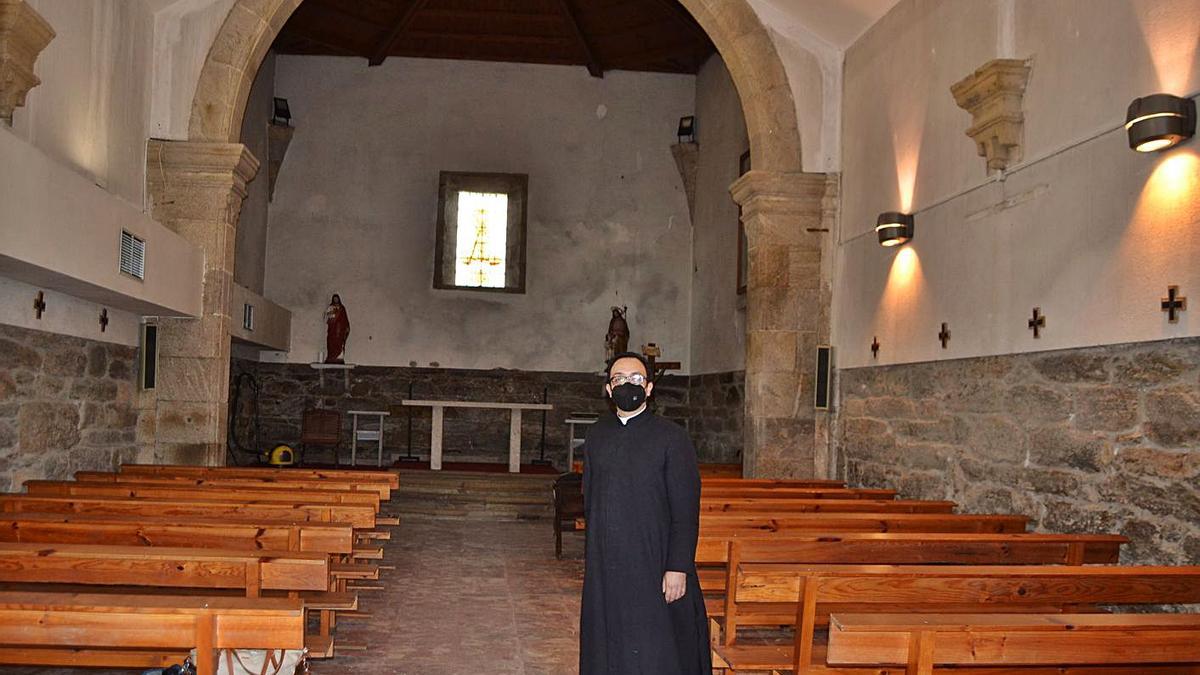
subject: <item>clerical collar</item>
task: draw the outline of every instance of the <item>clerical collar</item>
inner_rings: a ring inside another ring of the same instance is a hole
[[[643,403],[641,407],[634,412],[633,414],[626,416],[617,415],[617,419],[619,420],[622,425],[627,425],[628,422],[647,410],[647,404]]]

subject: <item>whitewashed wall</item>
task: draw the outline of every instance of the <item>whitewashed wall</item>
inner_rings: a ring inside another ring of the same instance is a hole
[[[696,84],[696,107],[699,149],[696,202],[694,217],[691,333],[692,373],[699,374],[744,369],[745,346],[745,295],[737,295],[738,208],[729,193],[729,187],[738,177],[740,156],[748,149],[748,139],[738,94],[721,58],[713,55],[698,73]]]
[[[582,371],[600,368],[610,305],[628,305],[633,347],[653,340],[664,348],[664,358],[690,364],[691,230],[684,190],[670,151],[679,118],[694,111],[695,77],[611,72],[602,79],[591,78],[584,68],[399,59],[369,69],[362,59],[279,56],[276,63],[276,94],[289,99],[296,130],[270,211],[265,295],[293,312],[291,361],[311,361],[324,346],[323,310],[333,293],[341,293],[352,322],[347,358],[364,364],[491,368]],[[432,283],[438,176],[440,170],[529,173],[527,292],[523,295],[435,290]]]
[[[840,367],[932,360],[1200,335],[1200,321],[1186,313],[1178,324],[1169,324],[1158,303],[1171,283],[1200,298],[1200,151],[1194,141],[1165,154],[1141,155],[1128,150],[1122,122],[1131,99],[1159,91],[1194,95],[1200,88],[1200,4],[1185,0],[976,0],[903,0],[846,54],[841,230],[835,289],[836,341]],[[989,180],[972,141],[964,134],[971,117],[956,106],[948,87],[989,60],[1000,56],[1032,59],[1032,73],[1025,99],[1025,159],[1000,180]],[[900,209],[916,211],[916,240],[898,251],[879,248],[872,230],[878,212]],[[1036,305],[1048,316],[1046,330],[1036,341],[1025,323]],[[936,336],[943,321],[953,334],[945,351]],[[876,335],[882,345],[877,362],[868,348]]]

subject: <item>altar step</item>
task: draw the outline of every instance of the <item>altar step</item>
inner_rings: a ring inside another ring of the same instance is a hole
[[[468,520],[528,520],[551,519],[554,515],[552,488],[555,477],[543,475],[503,474],[456,471],[401,470],[399,472],[399,489],[393,492],[391,505],[402,517],[406,515],[422,517]]]

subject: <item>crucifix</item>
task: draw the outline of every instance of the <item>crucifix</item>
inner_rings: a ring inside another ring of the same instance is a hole
[[[44,294],[42,291],[38,291],[33,303],[33,307],[36,313],[36,318],[40,320],[44,311],[46,310],[47,306],[44,300]]]
[[[102,308],[99,317],[99,321],[100,329],[102,333],[106,331],[106,328],[109,323],[108,313],[106,308]]]
[[[1179,295],[1179,286],[1168,286],[1168,292],[1167,297],[1161,300],[1161,310],[1168,313],[1168,322],[1173,323],[1177,323],[1179,318],[1178,313],[1187,310],[1187,298]]]
[[[880,346],[876,335],[874,338],[870,348],[873,355],[873,358],[877,359]]]
[[[1040,330],[1045,327],[1045,316],[1041,314],[1041,311],[1039,307],[1033,308],[1032,317],[1028,322],[1028,328],[1033,330],[1034,336],[1035,339],[1040,338]]]
[[[943,349],[946,349],[951,336],[947,323],[942,323],[940,332],[938,334],[938,338],[940,341]]]

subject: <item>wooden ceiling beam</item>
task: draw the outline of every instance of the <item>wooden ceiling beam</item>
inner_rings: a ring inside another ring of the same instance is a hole
[[[282,36],[290,35],[302,39],[330,50],[337,54],[351,54],[359,56],[366,56],[365,50],[359,49],[351,44],[352,40],[339,32],[334,32],[327,29],[328,24],[323,24],[319,27],[306,21],[293,21],[288,22],[286,30]]]
[[[680,26],[686,28],[689,33],[706,44],[711,44],[711,39],[708,35],[691,14],[676,0],[654,0],[654,3],[658,5],[668,13],[675,21]]]
[[[409,27],[418,12],[428,4],[428,0],[412,0],[404,10],[383,39],[378,43],[369,60],[369,66],[377,66],[382,64],[394,47],[396,43]]]
[[[574,5],[574,0],[560,0],[560,5],[579,47],[586,59],[588,72],[594,77],[603,78],[604,68],[588,38],[583,31]]]

